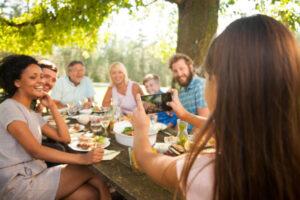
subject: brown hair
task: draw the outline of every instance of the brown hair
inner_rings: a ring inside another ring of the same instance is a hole
[[[216,153],[214,163],[214,199],[300,199],[300,192],[299,188],[300,180],[300,69],[300,61],[299,48],[291,32],[283,25],[270,17],[262,15],[257,15],[237,20],[228,26],[225,31],[214,40],[209,50],[205,64],[205,69],[209,76],[215,76],[217,81],[217,94],[216,105],[202,133],[207,133],[205,142],[214,134],[216,141]],[[184,195],[188,188],[187,179],[190,170],[195,160],[203,148],[199,138],[195,139],[196,144],[187,158],[181,180]]]
[[[180,53],[177,53],[173,55],[169,60],[169,68],[172,69],[172,65],[178,61],[182,59],[184,60],[187,65],[192,67],[191,69],[193,69],[193,61],[190,57],[184,54]]]
[[[143,85],[146,85],[144,84],[151,80],[153,80],[157,82],[158,84],[160,81],[160,79],[158,75],[154,74],[147,74],[143,79]]]

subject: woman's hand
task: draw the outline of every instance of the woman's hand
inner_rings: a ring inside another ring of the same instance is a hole
[[[98,148],[96,148],[91,151],[87,152],[89,153],[83,154],[84,158],[84,163],[82,164],[87,164],[87,165],[91,164],[98,163],[102,160],[104,153],[104,149],[100,147]]]
[[[137,107],[132,116],[132,122],[134,130],[134,135],[136,139],[136,136],[143,136],[143,135],[147,136],[149,131],[150,121],[150,120],[146,113],[145,112],[141,98],[140,94],[137,94],[136,97]]]
[[[50,96],[46,93],[45,92],[44,96],[39,99],[42,106],[46,106],[44,107],[50,108],[57,105],[55,103]]]
[[[167,103],[170,107],[172,107],[173,110],[176,114],[178,118],[183,119],[184,119],[184,118],[188,113],[182,105],[179,99],[178,95],[178,91],[175,89],[171,89],[172,97],[172,101]]]

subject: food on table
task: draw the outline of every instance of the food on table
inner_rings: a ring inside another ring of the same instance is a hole
[[[86,142],[92,140],[92,139],[84,134],[83,134],[81,135],[80,135],[78,139],[79,139],[80,142]]]
[[[176,155],[179,155],[185,152],[185,150],[183,146],[176,144],[172,144],[171,146],[170,144],[169,150]]]
[[[81,131],[81,125],[77,123],[76,123],[72,125],[70,125],[70,127],[69,131],[72,132],[76,132]]]
[[[89,137],[84,134],[83,134],[81,135],[80,135],[78,139],[79,141],[77,145],[77,147],[79,147],[86,150],[87,149],[94,147],[96,144],[100,144],[101,145],[105,144],[106,140],[106,138],[102,136],[96,136],[93,138]]]
[[[83,149],[88,149],[94,145],[94,143],[92,142],[80,142],[76,145],[79,147]]]
[[[106,140],[106,138],[102,136],[95,136],[94,138],[94,142],[96,142],[100,144],[104,144]]]
[[[193,143],[194,142],[192,142],[188,140],[184,143],[184,145],[183,146],[186,152],[187,150],[187,152],[190,151],[191,147]]]
[[[172,144],[176,144],[178,141],[178,137],[174,136],[167,136],[165,137],[164,138],[164,142],[167,143]]]
[[[125,127],[123,131],[121,132],[126,135],[131,136],[133,135],[133,131],[134,131],[133,127]]]

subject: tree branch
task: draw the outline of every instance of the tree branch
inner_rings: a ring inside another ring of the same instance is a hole
[[[153,1],[147,4],[144,4],[144,6],[148,6],[158,1],[159,0],[153,0]]]
[[[1,17],[0,20],[0,22],[4,23],[9,26],[20,28],[25,26],[32,25],[40,24],[41,22],[41,20],[38,20],[28,21],[20,23],[16,23],[3,17]]]

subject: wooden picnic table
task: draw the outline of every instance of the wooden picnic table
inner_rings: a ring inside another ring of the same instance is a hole
[[[115,140],[114,135],[110,134],[111,138],[111,145],[107,149],[122,151],[119,155],[112,160],[106,161],[102,161],[98,164],[91,165],[90,167],[93,171],[101,176],[104,180],[110,184],[123,196],[128,200],[135,200],[133,199],[142,200],[165,200],[172,199],[173,195],[172,193],[161,186],[155,183],[145,174],[136,170],[131,167],[129,158],[128,147],[117,143]],[[163,133],[159,131],[158,136],[158,141],[163,139]]]

